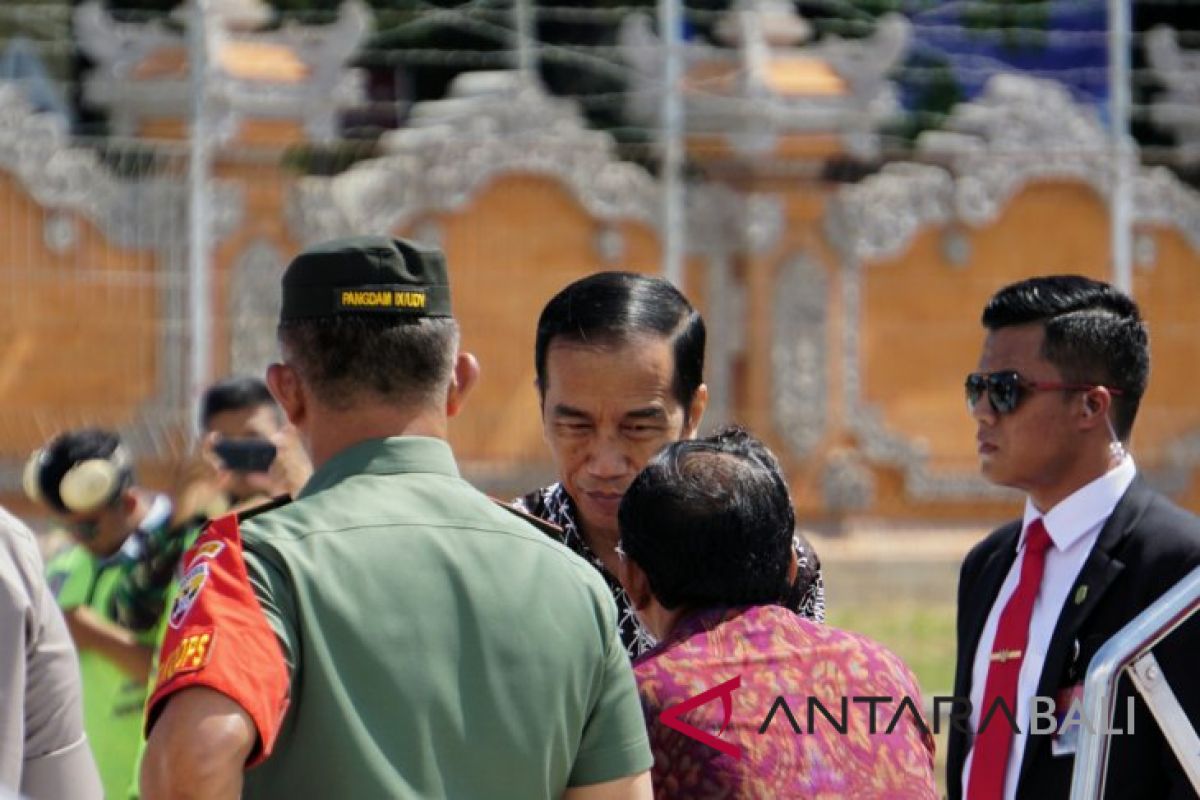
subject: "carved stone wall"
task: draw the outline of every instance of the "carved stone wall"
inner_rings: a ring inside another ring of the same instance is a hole
[[[811,455],[814,448],[827,433],[828,282],[824,269],[801,255],[786,262],[779,271],[774,306],[774,330],[771,361],[775,380],[773,387],[773,416],[777,430],[782,434],[794,458],[802,459]]]
[[[592,217],[602,221],[632,220],[656,229],[659,205],[657,184],[643,168],[616,159],[614,142],[608,134],[587,129],[577,108],[569,101],[554,98],[516,73],[467,73],[454,80],[449,99],[422,103],[413,110],[413,126],[385,136],[387,156],[362,162],[335,178],[309,178],[301,183],[288,211],[292,229],[299,241],[312,242],[353,231],[390,231],[404,228],[420,216],[458,210],[495,178],[516,173],[546,176],[563,184]]]
[[[938,404],[925,403],[926,411],[888,399],[886,408],[866,400],[864,370],[887,370],[890,385],[899,383],[903,372],[892,363],[862,361],[866,352],[881,353],[881,341],[894,341],[895,357],[913,365],[907,392],[956,392],[971,361],[953,362],[946,355],[961,348],[958,325],[980,337],[976,320],[985,298],[1007,281],[1049,271],[1072,271],[1106,278],[1108,222],[1104,204],[1112,183],[1112,161],[1104,128],[1091,110],[1074,104],[1065,90],[1053,83],[1011,76],[996,77],[977,101],[956,107],[943,131],[924,134],[917,144],[922,163],[891,163],[879,173],[841,191],[828,216],[826,232],[843,258],[845,416],[860,450],[870,463],[899,471],[905,497],[916,503],[991,502],[1007,495],[978,477],[967,445],[956,451],[941,434],[937,448],[910,432],[917,414],[942,413]],[[1134,221],[1143,254],[1137,265],[1135,292],[1153,329],[1157,317],[1170,340],[1167,349],[1156,344],[1155,359],[1190,359],[1175,320],[1179,315],[1158,285],[1171,280],[1179,292],[1192,291],[1193,272],[1200,263],[1200,198],[1164,168],[1140,169],[1134,178]],[[1185,486],[1194,462],[1180,450],[1165,451],[1158,442],[1141,451],[1148,473],[1160,475],[1164,485]],[[883,330],[864,308],[865,288],[884,280],[871,296],[907,308],[912,323]],[[1164,431],[1186,423],[1187,415],[1155,413],[1153,385],[1139,424],[1161,443]],[[1171,247],[1170,271],[1163,273],[1163,241],[1187,243]],[[922,426],[937,431],[932,417]],[[965,303],[972,318],[961,317]],[[1017,252],[1031,256],[1014,262]],[[967,425],[955,419],[954,431]]]
[[[342,3],[337,21],[325,26],[307,26],[291,21],[277,29],[251,32],[230,30],[219,13],[211,11],[204,28],[209,56],[206,109],[213,127],[222,142],[232,138],[245,118],[298,121],[312,141],[330,141],[337,135],[339,112],[362,102],[365,96],[362,71],[345,67],[373,26],[371,11],[359,0]],[[124,137],[138,135],[144,122],[165,119],[186,120],[192,116],[193,100],[188,67],[187,33],[157,19],[146,22],[115,22],[99,0],[89,0],[76,7],[73,26],[80,47],[96,65],[83,84],[88,102],[108,109],[113,128]],[[303,70],[295,79],[271,79],[241,75],[225,63],[226,51],[239,48],[251,50],[238,60],[249,62],[280,59]],[[186,4],[181,5],[179,17],[186,17]]]
[[[229,295],[230,341],[231,348],[230,361],[232,374],[262,376],[268,365],[279,359],[276,332],[281,303],[280,278],[287,260],[269,241],[257,240],[245,250],[234,266]]]
[[[164,454],[176,449],[181,414],[191,417],[184,391],[187,351],[187,192],[181,178],[182,153],[169,147],[150,153],[139,176],[120,177],[93,151],[70,142],[65,120],[53,114],[35,113],[15,84],[0,82],[0,193],[5,196],[3,269],[7,352],[3,360],[14,378],[0,388],[0,457],[22,460],[32,446],[62,429],[83,424],[101,424],[121,429],[139,454]],[[212,185],[213,240],[223,242],[240,223],[242,194],[238,188],[216,180]]]

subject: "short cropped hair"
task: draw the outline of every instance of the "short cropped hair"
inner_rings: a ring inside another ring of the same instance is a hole
[[[546,304],[538,320],[535,344],[535,367],[539,389],[544,398],[547,387],[546,363],[549,347],[556,342],[617,346],[625,344],[635,337],[647,335],[664,338],[671,344],[674,360],[673,394],[684,407],[685,414],[703,378],[706,331],[703,319],[679,290],[666,280],[634,273],[610,271],[594,274],[574,282],[563,289]]]
[[[1041,323],[1044,328],[1043,357],[1057,368],[1067,382],[1097,384],[1119,390],[1122,394],[1113,396],[1113,424],[1119,439],[1128,439],[1148,382],[1150,363],[1148,332],[1137,305],[1130,297],[1106,283],[1077,275],[1058,275],[1032,278],[1004,287],[991,298],[983,312],[981,322],[989,331],[1032,323]]]
[[[402,405],[419,405],[434,401],[449,384],[459,341],[459,329],[456,320],[447,317],[403,318],[361,315],[342,316],[285,321],[279,325],[278,334],[283,352],[320,401],[330,408],[345,410],[365,396]]]
[[[696,609],[719,606],[776,604],[788,595],[787,577],[795,525],[794,508],[777,459],[761,442],[740,428],[729,428],[707,438],[674,442],[655,455],[623,495],[618,514],[621,548],[646,573],[652,593],[665,608]]]
[[[36,480],[40,497],[52,508],[61,513],[71,513],[60,494],[60,486],[66,473],[77,464],[94,459],[112,459],[121,444],[120,438],[115,432],[96,428],[85,428],[60,434],[48,443],[41,452]],[[121,468],[118,482],[114,488],[111,500],[115,500],[126,489],[132,486],[134,478],[132,468],[126,465]]]
[[[266,384],[260,379],[249,376],[235,376],[220,381],[207,388],[201,398],[199,419],[201,430],[207,430],[213,418],[220,413],[257,408],[261,406],[270,406],[278,416],[280,411]]]

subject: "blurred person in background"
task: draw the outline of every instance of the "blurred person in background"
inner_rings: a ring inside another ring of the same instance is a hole
[[[293,426],[284,425],[282,413],[262,381],[252,377],[234,377],[217,382],[204,391],[200,404],[200,444],[194,456],[184,464],[174,492],[173,524],[147,532],[144,557],[126,576],[116,590],[118,618],[125,626],[141,632],[159,624],[178,587],[180,558],[194,541],[204,523],[231,510],[245,509],[298,491],[313,471]]]
[[[709,391],[703,381],[706,328],[701,316],[672,284],[659,278],[624,272],[601,272],[569,284],[546,304],[537,323],[535,364],[544,435],[558,474],[558,482],[517,498],[516,507],[561,529],[557,538],[598,569],[617,602],[621,638],[631,658],[645,652],[654,642],[639,621],[617,578],[617,509],[624,491],[652,455],[665,444],[697,435],[707,403]],[[810,544],[797,531],[795,544],[800,566],[786,604],[805,617],[824,621],[824,590],[819,561]]]
[[[99,429],[82,429],[61,434],[32,456],[25,470],[25,490],[33,499],[43,502],[74,538],[74,544],[47,563],[47,583],[65,618],[78,653],[83,685],[84,723],[108,798],[123,798],[133,784],[135,759],[140,740],[140,726],[152,656],[153,630],[134,631],[118,622],[116,591],[123,578],[146,560],[146,539],[161,533],[172,524],[173,505],[167,496],[136,485],[131,457],[116,433]]]
[[[1088,664],[1106,641],[1200,563],[1200,519],[1176,507],[1146,484],[1127,449],[1138,408],[1147,386],[1150,363],[1147,328],[1134,301],[1110,285],[1081,276],[1035,277],[1003,288],[990,299],[980,319],[986,331],[978,368],[965,379],[966,399],[976,425],[981,472],[991,482],[1026,493],[1023,518],[1003,526],[974,547],[961,565],[958,602],[958,653],[954,696],[971,698],[970,730],[951,725],[946,776],[951,799],[1066,798],[1070,791],[1080,725],[1062,725],[1073,703],[1080,698]],[[1196,798],[1187,778],[1127,675],[1120,678],[1112,727],[1127,733],[1110,737],[1106,797]],[[1193,674],[1200,661],[1200,620],[1193,618],[1154,647],[1154,654],[1190,721],[1200,720],[1200,683]],[[1053,733],[1029,734],[1031,701],[1036,697],[1053,699],[1058,720]],[[1002,701],[1020,729],[1015,734],[1000,710],[981,728],[981,716]],[[1126,718],[1129,697],[1135,698],[1132,720]]]
[[[913,800],[936,798],[933,742],[928,730],[911,715],[890,726],[888,720],[903,697],[922,709],[917,679],[896,655],[864,636],[813,622],[782,607],[793,583],[797,564],[792,538],[796,518],[785,480],[774,454],[745,431],[733,427],[706,438],[674,442],[655,455],[627,489],[620,505],[620,576],[634,609],[660,643],[633,662],[654,755],[652,775],[656,798],[903,798]],[[890,697],[892,706],[878,725],[860,704],[842,712],[846,731],[810,720],[800,736],[782,714],[770,715],[779,696],[797,704],[812,696],[837,715],[844,697]],[[688,711],[678,719],[742,752],[724,752],[663,722],[663,712],[736,678],[720,704],[711,700]]]
[[[29,528],[0,508],[0,796],[7,796],[8,788],[34,800],[100,800],[103,796],[99,775],[84,730],[81,686],[78,660],[63,619],[46,584],[36,541]]]

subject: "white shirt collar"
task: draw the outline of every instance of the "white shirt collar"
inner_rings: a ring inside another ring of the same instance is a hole
[[[1033,505],[1031,498],[1026,497],[1022,531],[1017,544],[1018,552],[1023,546],[1029,525],[1040,516],[1055,548],[1060,551],[1066,550],[1088,532],[1108,518],[1135,478],[1136,468],[1132,456],[1127,455],[1117,466],[1079,489],[1058,503],[1044,515]]]

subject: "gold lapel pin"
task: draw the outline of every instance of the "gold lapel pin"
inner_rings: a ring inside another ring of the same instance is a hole
[[[1074,601],[1075,605],[1081,605],[1084,601],[1088,593],[1088,585],[1082,585],[1077,588],[1074,597]]]

